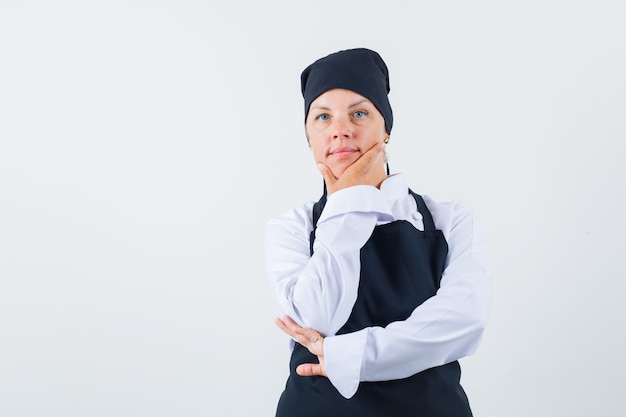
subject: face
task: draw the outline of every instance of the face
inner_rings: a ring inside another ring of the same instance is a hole
[[[333,89],[327,91],[315,99],[311,104],[305,126],[311,148],[316,162],[324,164],[330,168],[335,177],[339,178],[347,168],[351,165],[363,154],[377,143],[382,142],[387,136],[383,117],[373,104],[366,98],[350,90],[340,89]],[[384,161],[380,166],[384,171]]]

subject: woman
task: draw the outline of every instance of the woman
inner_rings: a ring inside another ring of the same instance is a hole
[[[384,151],[393,123],[392,109],[388,100],[389,80],[386,64],[376,52],[362,48],[336,52],[316,61],[304,70],[301,77],[302,92],[305,102],[305,129],[308,142],[324,181],[324,194],[317,203],[308,203],[268,222],[266,234],[266,256],[277,325],[291,337],[292,352],[289,377],[278,405],[277,416],[366,416],[438,416],[461,417],[472,415],[467,398],[459,383],[460,369],[457,360],[474,352],[479,344],[487,318],[490,299],[490,283],[484,260],[484,243],[468,209],[458,203],[439,203],[411,192],[401,174],[389,175]]]

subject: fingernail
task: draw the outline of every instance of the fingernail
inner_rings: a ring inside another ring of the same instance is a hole
[[[325,167],[324,164],[320,163],[317,166],[319,170],[319,171],[323,171],[324,167]]]

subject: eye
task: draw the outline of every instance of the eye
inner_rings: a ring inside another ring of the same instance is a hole
[[[317,120],[325,121],[329,120],[329,115],[327,114],[321,114],[316,117]]]
[[[358,119],[365,117],[368,113],[364,111],[357,111],[354,113],[354,117]]]

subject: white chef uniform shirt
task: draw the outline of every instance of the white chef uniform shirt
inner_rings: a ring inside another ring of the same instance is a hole
[[[330,195],[317,225],[313,256],[310,255],[310,234],[313,229],[312,218],[313,201],[292,210],[277,218],[268,221],[266,229],[266,260],[274,311],[279,318],[286,314],[302,326],[315,329],[325,336],[324,345],[325,370],[331,382],[345,398],[353,397],[361,381],[378,381],[404,378],[429,368],[445,364],[474,353],[481,339],[488,315],[491,296],[490,277],[485,264],[485,243],[469,209],[457,202],[438,203],[423,195],[424,200],[433,217],[435,227],[443,232],[449,248],[440,287],[435,295],[416,308],[407,320],[390,323],[387,327],[369,327],[353,333],[335,335],[349,317],[357,297],[360,272],[360,250],[369,238],[375,226],[397,220],[406,220],[419,230],[423,230],[422,217],[402,175],[396,174],[387,178],[378,189],[371,186],[354,186],[336,192]],[[290,339],[291,349],[295,343]]]

